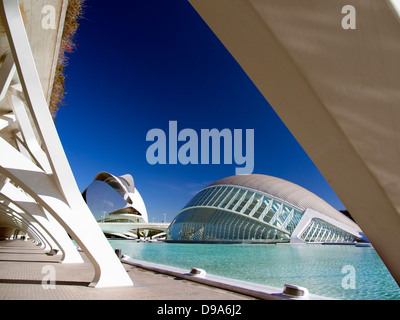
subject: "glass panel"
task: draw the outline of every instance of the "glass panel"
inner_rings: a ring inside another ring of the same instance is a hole
[[[183,207],[185,208],[193,206],[195,206],[195,205],[201,198],[204,195],[205,191],[206,190],[203,190],[199,192]]]
[[[86,200],[87,204],[96,220],[98,221],[105,218],[112,212],[125,208],[127,203],[118,191],[114,189],[106,183],[101,181],[95,181],[91,184],[90,184],[86,191]]]
[[[270,222],[272,218],[275,214],[276,213],[272,210],[271,210],[264,216],[263,221],[268,222],[266,223]]]
[[[300,237],[307,242],[341,242],[354,241],[355,237],[348,233],[332,225],[325,221],[318,219],[313,219],[310,225],[306,229]]]
[[[210,196],[204,203],[203,205],[205,206],[209,206],[213,201],[215,201],[216,198],[218,193],[220,192],[221,188],[222,187],[215,187],[217,188],[213,188],[213,191]]]
[[[210,200],[217,190],[217,188],[210,188],[205,191],[207,192],[204,197],[205,198],[202,198],[200,203],[197,205],[205,206]]]
[[[215,202],[211,205],[217,207],[224,199],[228,193],[229,191],[229,189],[225,187],[221,190],[221,191],[218,198],[215,201]]]
[[[283,224],[285,222],[289,215],[292,209],[292,208],[285,205],[283,205],[283,206],[282,212],[280,216],[280,220]]]
[[[227,208],[227,209],[231,210],[235,207],[237,203],[241,198],[243,194],[246,191],[242,189],[240,189],[236,196],[236,197]]]
[[[244,214],[249,215],[257,204],[260,199],[261,199],[262,195],[258,194],[255,194],[254,198],[253,196],[253,200],[247,208],[243,213]]]
[[[249,191],[247,191],[245,198],[243,200],[237,208],[236,210],[237,212],[241,212],[243,208],[247,205],[254,193]]]
[[[228,187],[227,190],[227,192],[224,198],[219,204],[218,206],[220,207],[224,207],[229,201],[233,196],[234,194],[234,188],[230,187]]]
[[[239,199],[235,206],[234,206],[232,210],[238,212],[240,211],[238,209],[239,207],[244,205],[246,200],[246,196],[247,196],[249,192],[246,190],[242,190],[240,191],[244,191],[239,194],[238,200]]]
[[[207,190],[203,190],[200,194],[198,198],[192,203],[192,206],[198,206],[202,204],[206,197],[208,197],[208,196],[211,191],[210,189],[205,189]]]
[[[268,204],[271,200],[265,197],[264,198],[264,199],[261,205],[256,211],[253,216],[253,218],[257,218],[256,219],[260,218],[261,215],[264,211]]]

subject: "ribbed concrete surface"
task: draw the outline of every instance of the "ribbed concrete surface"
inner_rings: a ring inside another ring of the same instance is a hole
[[[13,240],[15,241],[0,241],[0,300],[33,300],[37,299],[66,300],[175,300],[239,300],[252,298],[223,290],[209,287],[169,276],[148,271],[132,266],[123,264],[125,268],[131,277],[135,285],[131,287],[107,288],[92,288],[88,287],[95,273],[92,266],[84,255],[85,264],[65,264],[59,263],[60,256],[49,256],[40,248],[30,241]],[[46,288],[42,283],[48,273],[45,270],[54,267],[56,278],[55,289]]]

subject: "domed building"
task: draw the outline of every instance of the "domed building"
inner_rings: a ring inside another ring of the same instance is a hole
[[[129,230],[129,228],[133,229],[132,224],[148,223],[148,216],[145,204],[139,192],[135,187],[133,178],[130,174],[123,175],[118,177],[106,172],[100,172],[95,177],[93,182],[86,188],[82,194],[95,219],[101,224],[101,228],[107,236],[130,237],[136,237],[134,230]]]
[[[270,243],[349,243],[357,241],[367,241],[358,225],[315,194],[298,185],[282,179],[270,176],[257,174],[231,176],[214,182],[197,193],[184,207],[172,221],[168,230],[168,241],[187,242],[227,242]]]

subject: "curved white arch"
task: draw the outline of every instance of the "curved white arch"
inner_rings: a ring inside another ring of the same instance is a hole
[[[114,175],[107,172],[99,172],[95,177],[93,181],[100,181],[106,183],[120,194],[123,199],[127,202],[125,208],[130,207],[134,209],[139,212],[145,222],[148,222],[148,216],[146,207],[142,197],[137,189],[134,185],[134,179],[130,174],[126,174],[118,177]],[[83,193],[84,197],[86,197],[87,190],[91,187],[89,185]],[[118,209],[123,209],[122,207]]]

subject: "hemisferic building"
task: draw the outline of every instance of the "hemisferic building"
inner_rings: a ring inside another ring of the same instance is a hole
[[[217,181],[204,188],[193,197],[176,216],[171,223],[168,232],[168,240],[179,242],[226,242],[271,243],[353,243],[357,241],[368,241],[356,223],[313,193],[300,186],[285,180],[267,175],[255,174],[230,176]]]

